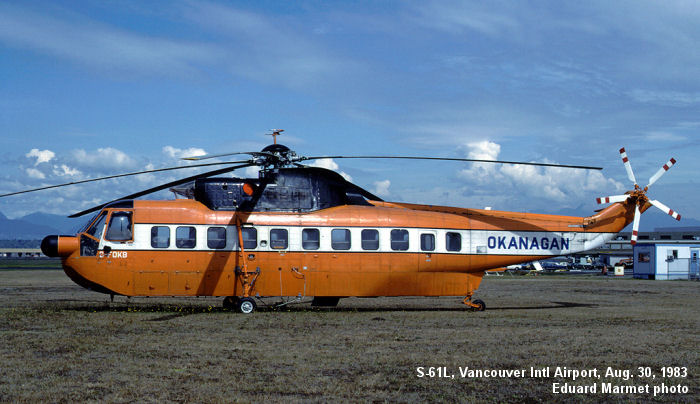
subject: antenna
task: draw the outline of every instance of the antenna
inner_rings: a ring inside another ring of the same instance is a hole
[[[274,145],[275,144],[277,144],[277,136],[280,136],[284,130],[282,129],[271,129],[272,133],[269,133],[266,135],[273,136]]]

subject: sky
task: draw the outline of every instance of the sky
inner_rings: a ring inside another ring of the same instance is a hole
[[[208,153],[258,151],[273,140],[265,134],[278,127],[285,130],[279,141],[302,155],[400,155],[515,160],[604,167],[599,171],[476,163],[358,160],[325,160],[316,164],[337,170],[385,200],[527,212],[587,215],[600,208],[595,199],[633,189],[617,151],[624,146],[641,187],[672,156],[679,162],[648,193],[688,218],[700,219],[699,191],[695,174],[700,167],[700,2],[690,1],[381,1],[326,2],[318,1],[105,1],[0,1],[0,193],[121,173],[188,164],[180,157]],[[197,172],[194,168],[0,198],[0,212],[13,219],[37,211],[65,215]],[[236,176],[255,176],[250,169],[236,172]],[[165,190],[150,198],[173,198]]]

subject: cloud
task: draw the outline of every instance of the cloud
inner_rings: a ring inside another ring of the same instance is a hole
[[[82,175],[82,172],[79,170],[74,168],[70,168],[70,167],[64,164],[60,164],[62,165],[55,165],[53,169],[53,174],[57,176],[69,176],[74,177]]]
[[[478,185],[481,193],[492,195],[496,197],[503,194],[504,189],[535,200],[548,200],[566,204],[574,204],[593,193],[602,195],[609,191],[620,192],[624,191],[624,185],[612,179],[606,178],[598,171],[566,168],[562,167],[540,167],[528,165],[477,163],[471,163],[470,168],[461,170],[457,173],[458,177],[463,179],[469,184]],[[501,148],[499,144],[489,141],[466,144],[467,157],[477,159],[496,160]],[[555,163],[546,159],[545,163]]]
[[[657,141],[664,142],[679,141],[683,141],[687,139],[687,137],[676,134],[664,131],[652,131],[647,133],[644,137],[646,141]]]
[[[338,78],[339,71],[346,76],[356,67],[355,63],[333,54],[330,48],[325,48],[318,43],[317,34],[303,26],[295,19],[282,19],[271,13],[256,13],[209,2],[198,2],[192,4],[185,16],[205,30],[215,32],[223,41],[225,62],[232,74],[263,82],[275,81],[288,87],[307,89],[312,86],[316,86],[330,77]]]
[[[73,151],[72,156],[74,160],[74,164],[83,167],[93,169],[105,169],[109,170],[118,169],[134,169],[137,165],[136,161],[120,150],[110,147],[100,148],[94,151],[87,151],[80,149]]]
[[[172,146],[165,146],[162,150],[164,154],[165,154],[171,158],[181,159],[187,157],[194,157],[203,156],[207,154],[205,150],[200,148],[192,147],[186,149],[182,149],[176,148]]]
[[[59,18],[4,4],[0,6],[0,41],[17,48],[29,49],[85,64],[104,68],[162,74],[191,74],[200,65],[217,60],[222,52],[217,47],[207,44],[177,40],[172,40],[128,32],[93,21],[75,13],[65,13]]]
[[[430,1],[422,3],[417,9],[417,22],[430,28],[454,34],[460,34],[466,32],[474,32],[493,37],[517,31],[521,25],[517,19],[503,13],[484,10],[477,3],[447,2],[440,2]]]
[[[700,93],[673,91],[656,91],[636,89],[628,93],[629,97],[638,102],[665,106],[680,107],[685,107],[700,104]]]
[[[24,170],[30,178],[37,179],[45,179],[46,177],[42,172],[35,168],[28,168]]]
[[[51,161],[55,157],[55,153],[49,150],[39,150],[35,148],[25,155],[28,159],[33,157],[36,158],[35,166],[38,166],[39,164]]]
[[[353,181],[352,177],[348,174],[339,170],[338,164],[332,159],[328,158],[318,159],[313,162],[308,166],[315,167],[324,168],[330,170],[338,172],[340,175],[348,181],[351,182]]]
[[[390,180],[386,179],[388,180],[376,181],[372,184],[374,185],[373,193],[381,197],[386,197],[390,195],[390,193],[389,188],[391,184]]]
[[[499,171],[499,167],[497,164],[476,162],[471,164],[470,168],[461,170],[456,174],[461,178],[467,179],[478,184],[486,184],[492,182],[494,177],[502,179],[502,175]],[[466,158],[482,160],[496,160],[500,152],[501,148],[499,144],[486,140],[484,141],[469,143],[461,148],[463,151],[466,150]]]

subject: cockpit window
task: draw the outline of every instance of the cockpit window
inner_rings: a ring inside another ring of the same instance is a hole
[[[103,212],[100,216],[94,223],[86,232],[88,234],[99,240],[101,238],[104,228],[106,217],[106,212]]]
[[[82,225],[81,226],[77,232],[79,235],[79,233],[83,233],[87,231],[91,223],[92,224],[93,223],[100,213],[99,211],[98,213],[94,215]]]
[[[124,211],[114,211],[112,214],[105,238],[111,241],[128,241],[132,239],[132,212]]]

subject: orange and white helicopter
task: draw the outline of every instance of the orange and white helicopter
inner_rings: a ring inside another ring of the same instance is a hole
[[[74,236],[48,235],[40,245],[46,256],[61,257],[65,272],[75,283],[100,293],[129,296],[222,296],[224,307],[251,314],[256,308],[255,298],[277,296],[295,300],[313,296],[313,305],[335,306],[342,297],[411,296],[465,296],[463,303],[477,310],[485,310],[484,301],[472,299],[486,271],[515,264],[580,252],[601,246],[633,221],[632,243],[636,242],[640,214],[653,205],[679,220],[681,216],[658,201],[647,198],[647,191],[676,161],[671,159],[641,188],[636,181],[624,149],[619,150],[634,189],[625,194],[598,199],[598,203],[613,203],[589,217],[578,217],[387,202],[327,169],[305,166],[301,162],[325,158],[396,158],[485,162],[593,169],[601,168],[540,163],[423,157],[365,156],[327,156],[305,157],[276,142],[280,130],[274,132],[275,143],[258,152],[222,154],[191,158],[201,160],[232,155],[249,155],[248,160],[199,164],[118,175],[123,176],[167,170],[221,164],[230,166],[158,186],[70,216],[75,217],[96,211],[96,215]],[[210,178],[248,166],[260,166],[259,178]],[[162,200],[136,200],[141,196],[168,188],[188,199]],[[44,189],[117,177],[112,176],[40,188]]]

